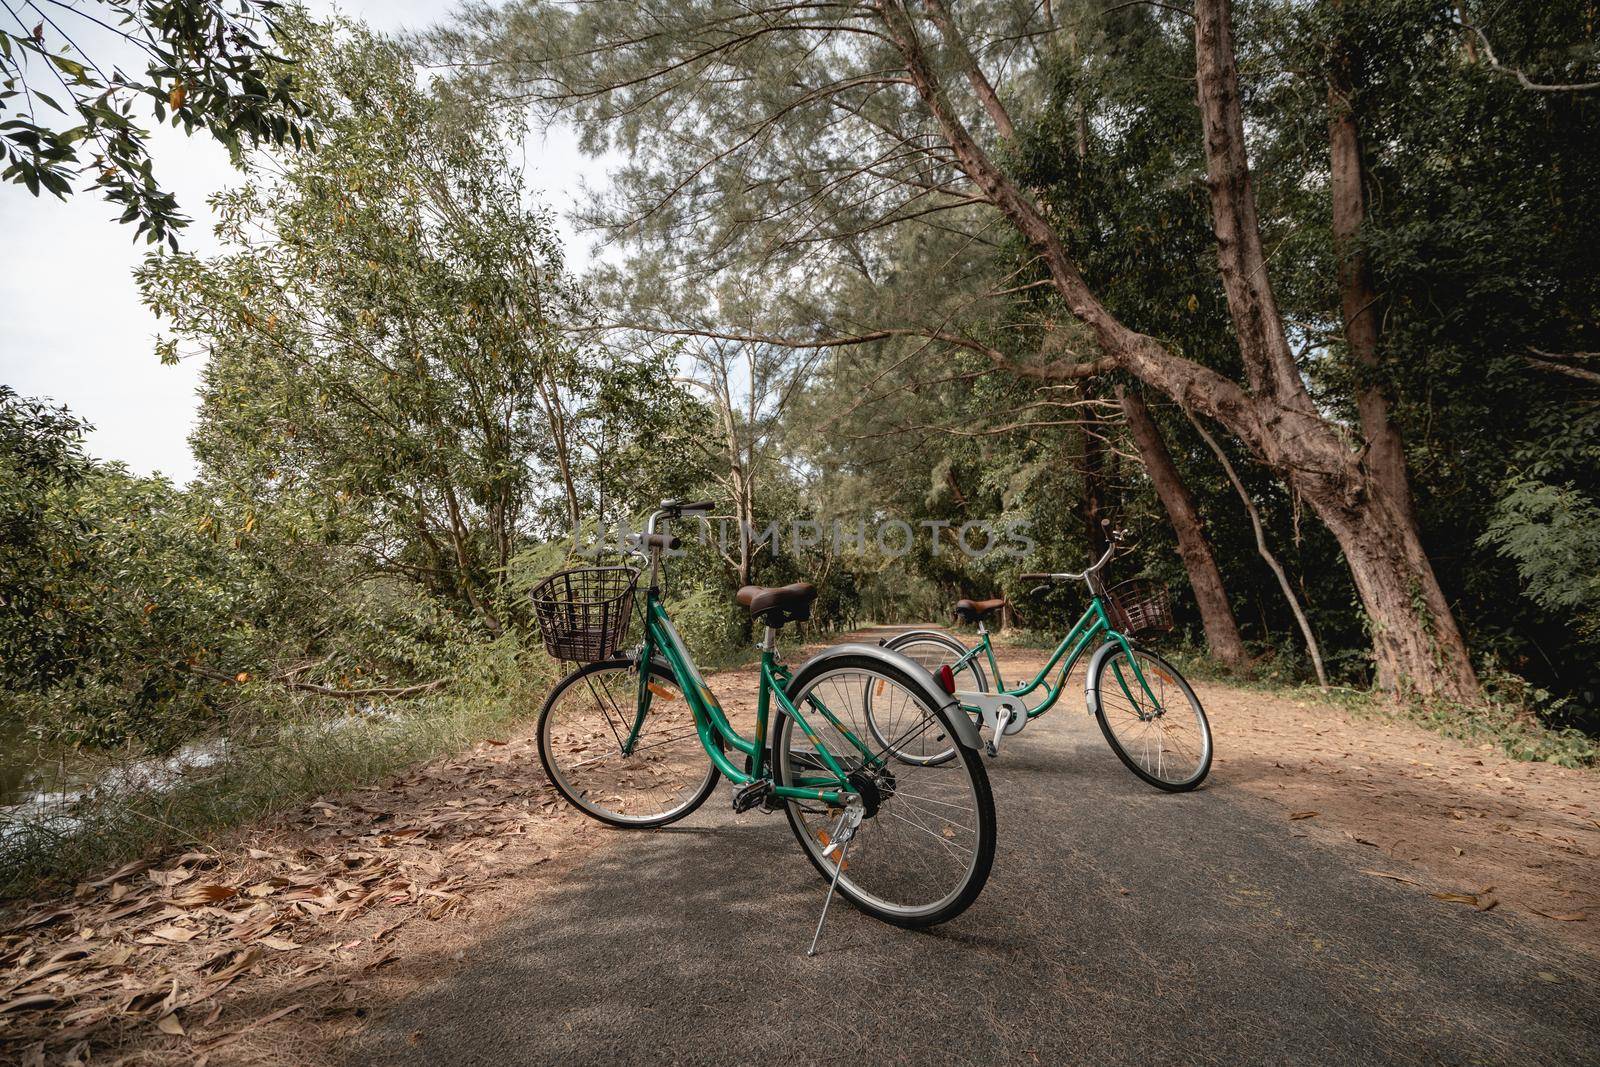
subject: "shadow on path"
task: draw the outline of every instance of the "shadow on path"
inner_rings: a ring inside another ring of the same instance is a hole
[[[926,934],[901,931],[839,906],[816,959],[804,955],[825,891],[779,815],[731,817],[725,786],[678,832],[597,834],[602,846],[516,920],[488,931],[449,979],[396,1005],[349,1052],[353,1063],[458,1064],[807,1061],[1120,1063],[1593,1063],[1600,1044],[1600,989],[1585,963],[1543,933],[1505,916],[1444,904],[1359,871],[1405,867],[1300,825],[1229,787],[1225,768],[1199,793],[1172,797],[1146,788],[1120,767],[1087,717],[1063,711],[1038,721],[990,766],[999,807],[1000,849],[987,891],[961,919]]]

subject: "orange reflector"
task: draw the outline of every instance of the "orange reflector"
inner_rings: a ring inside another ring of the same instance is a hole
[[[876,683],[874,695],[880,696],[883,694],[886,687],[886,679],[879,678]]]
[[[677,699],[677,694],[673,691],[656,683],[652,682],[647,684],[647,689],[652,693],[665,700],[673,700]]]
[[[828,832],[824,830],[820,830],[817,835],[825,851],[831,844],[831,838]],[[841,870],[848,870],[848,859],[839,865]]]

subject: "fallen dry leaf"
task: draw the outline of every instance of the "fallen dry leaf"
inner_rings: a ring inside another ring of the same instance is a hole
[[[156,1023],[157,1027],[163,1032],[173,1036],[185,1036],[186,1032],[176,1014],[163,1015]]]
[[[251,1026],[258,1027],[265,1026],[299,1010],[305,1006],[303,1002],[293,1004],[261,1018],[255,1021]]]
[[[53,1005],[59,1002],[61,998],[53,994],[43,993],[34,993],[0,1004],[0,1014]]]
[[[1498,904],[1498,900],[1490,893],[1476,894],[1453,892],[1434,892],[1429,895],[1441,901],[1467,904],[1481,911],[1490,910]]]
[[[1398,882],[1408,885],[1419,886],[1420,883],[1407,877],[1396,874],[1367,869],[1361,869],[1359,872],[1375,877],[1392,880]]]
[[[1303,811],[1290,813],[1288,817],[1291,821],[1295,821],[1307,819],[1315,817],[1321,814],[1317,811]]]
[[[232,887],[214,884],[189,887],[174,900],[179,906],[195,907],[227,900],[237,895],[238,890]]]
[[[1530,905],[1529,910],[1543,917],[1558,921],[1569,922],[1581,922],[1587,920],[1587,914],[1583,912],[1550,912]]]
[[[169,888],[182,883],[192,877],[194,872],[182,867],[177,867],[167,870],[150,870],[146,872],[148,879],[158,885]]]
[[[299,949],[301,946],[294,942],[279,938],[273,937],[262,937],[255,943],[260,944],[278,951],[290,951]]]

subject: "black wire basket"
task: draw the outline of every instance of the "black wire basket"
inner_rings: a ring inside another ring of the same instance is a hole
[[[546,650],[554,658],[567,662],[590,663],[608,659],[625,644],[633,613],[638,572],[631,567],[615,566],[571,569],[553,574],[529,592],[535,615]]]
[[[1112,626],[1125,636],[1170,632],[1174,626],[1169,592],[1163,583],[1144,579],[1132,579],[1118,584],[1107,590],[1107,603]]]

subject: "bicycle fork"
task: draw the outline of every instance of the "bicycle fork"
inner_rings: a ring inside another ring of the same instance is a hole
[[[864,808],[860,803],[848,805],[835,822],[822,856],[827,857],[837,852],[838,856],[834,875],[830,883],[812,942],[807,953],[808,957],[815,957],[831,901],[846,865],[849,846],[862,822]]]

